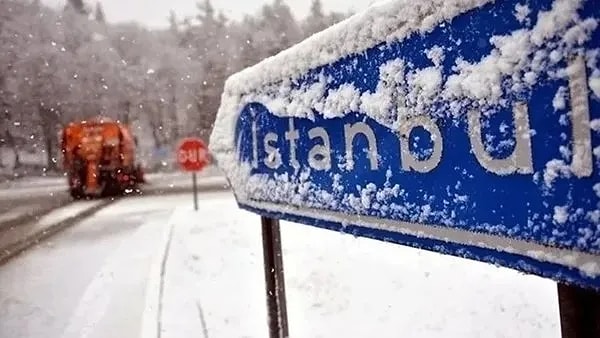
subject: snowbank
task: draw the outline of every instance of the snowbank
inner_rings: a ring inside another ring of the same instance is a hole
[[[291,337],[396,337],[400,334],[409,337],[560,337],[555,283],[536,277],[523,275],[508,269],[350,236],[298,224],[282,222],[282,233],[290,331]],[[200,202],[200,211],[195,212],[188,207],[178,208],[172,218],[174,229],[166,268],[162,323],[162,337],[202,336],[203,331],[210,337],[263,337],[267,335],[266,303],[264,293],[260,217],[237,209],[233,198],[228,192]]]
[[[0,147],[0,181],[12,179],[27,176],[37,176],[56,175],[56,173],[51,173],[47,171],[47,157],[44,151],[37,152],[19,151],[18,153],[20,165],[17,168],[15,155],[13,150],[6,147]]]

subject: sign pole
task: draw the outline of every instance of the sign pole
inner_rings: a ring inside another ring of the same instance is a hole
[[[558,295],[560,316],[561,324],[562,338],[595,338],[600,337],[600,292],[589,289],[585,289],[575,286],[558,283]]]
[[[282,253],[279,220],[263,216],[261,217],[263,245],[264,268],[266,291],[268,312],[269,334],[269,338],[288,338],[288,332],[287,309],[286,303]]]
[[[192,175],[193,184],[194,206],[194,210],[198,211],[198,197],[197,180],[197,176],[196,172],[193,172]]]
[[[193,188],[194,210],[198,211],[198,198],[197,175],[208,163],[208,151],[206,146],[202,140],[197,138],[193,138],[189,137],[182,140],[177,148],[177,160],[182,170],[192,173]]]

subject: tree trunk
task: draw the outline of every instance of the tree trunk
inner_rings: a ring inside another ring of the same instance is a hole
[[[128,100],[124,102],[125,114],[123,121],[124,123],[128,125],[130,123],[131,119],[130,115],[131,113],[131,102]]]
[[[46,150],[46,154],[47,170],[49,171],[53,171],[57,169],[56,163],[53,156],[54,150],[54,146],[53,141],[51,136],[46,133],[44,133],[45,142]]]
[[[13,169],[17,169],[21,167],[22,165],[20,159],[20,157],[18,149],[16,145],[14,147],[13,145],[13,150],[15,158],[14,167]]]
[[[157,149],[161,148],[163,144],[163,138],[159,129],[159,125],[155,122],[151,116],[150,116],[148,121],[151,131],[154,143],[154,148]]]
[[[54,151],[55,139],[57,134],[55,129],[57,125],[57,121],[55,113],[49,109],[40,105],[38,109],[40,116],[43,135],[46,153],[47,171],[53,171],[57,169],[57,164],[54,158]]]
[[[5,130],[4,134],[5,144],[9,146],[13,152],[15,158],[14,163],[13,169],[18,169],[21,165],[17,142],[10,130],[10,126],[12,119],[12,115],[9,106],[6,102],[1,102],[0,106],[4,108],[4,124],[5,124],[3,129]],[[4,77],[0,77],[0,85],[4,84],[3,83]],[[1,160],[0,162],[0,166],[2,166]]]
[[[177,102],[175,86],[173,84],[171,87],[171,101],[169,109],[171,122],[171,140],[177,140],[180,138],[179,127],[179,123],[177,115]]]
[[[16,141],[14,137],[8,128],[7,129],[5,133],[6,144],[12,149],[15,158],[14,162],[14,166],[13,169],[17,169],[21,167],[22,163],[21,165],[20,158],[18,148]]]

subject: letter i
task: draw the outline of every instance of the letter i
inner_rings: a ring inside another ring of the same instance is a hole
[[[253,152],[252,167],[256,169],[257,167],[258,169],[258,150],[257,129],[257,124],[255,119],[253,119],[252,126],[252,142]]]

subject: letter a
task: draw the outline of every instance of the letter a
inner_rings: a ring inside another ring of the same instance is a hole
[[[320,138],[324,141],[322,145],[316,145],[310,150],[309,155],[309,164],[313,169],[318,170],[329,170],[331,167],[331,155],[330,140],[328,135],[325,129],[321,127],[316,127],[309,130],[308,134],[311,140],[316,138]]]

